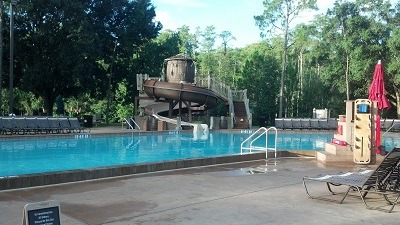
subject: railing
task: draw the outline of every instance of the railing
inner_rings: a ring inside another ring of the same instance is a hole
[[[247,97],[247,90],[231,90],[230,86],[226,85],[218,79],[209,77],[205,78],[201,78],[197,77],[196,80],[197,85],[201,87],[205,87],[211,90],[216,93],[221,97],[228,101],[229,107],[229,115],[231,115],[232,124],[233,122],[234,124],[233,118],[234,120],[234,108],[233,101],[244,101],[247,116],[250,123],[251,119],[251,114],[249,104],[249,100]]]
[[[127,123],[131,130],[132,129],[133,131],[134,127],[131,125],[130,121],[134,123],[136,127],[138,127],[140,133],[141,129],[141,127],[136,123],[134,119],[130,118],[129,117],[129,121],[127,118],[124,118],[124,121]],[[122,123],[122,129],[123,127],[123,121]]]
[[[243,154],[244,150],[249,150],[250,154],[253,151],[265,151],[266,153],[266,160],[268,157],[268,151],[271,150],[275,152],[275,159],[277,156],[277,130],[274,126],[269,128],[261,127],[241,143],[241,154]],[[273,148],[268,148],[268,132],[272,130],[273,130],[275,135],[274,134],[275,139]],[[257,140],[263,137],[264,135],[265,137],[265,146],[256,146],[254,145]],[[244,147],[244,143],[245,144],[249,142],[249,147]]]
[[[211,78],[209,75],[207,78],[202,78],[198,77],[196,78],[196,82],[199,87],[205,87],[213,91],[219,95],[221,97],[227,100],[229,100],[230,95],[232,96],[232,100],[237,101],[244,101],[245,98],[244,93],[246,91],[240,90],[231,90],[230,86],[227,85],[215,78]]]

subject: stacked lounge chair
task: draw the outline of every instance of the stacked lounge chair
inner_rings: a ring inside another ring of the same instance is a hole
[[[292,121],[292,128],[295,129],[301,129],[303,128],[301,123],[301,119],[297,118],[293,118]]]
[[[302,118],[301,121],[301,125],[303,129],[311,129],[310,119],[306,118]]]
[[[338,127],[338,119],[332,118],[327,119],[307,118],[276,118],[275,121],[275,127],[278,129],[305,129],[322,130],[320,129],[327,130],[336,130]],[[400,127],[400,120],[399,122],[399,129]]]
[[[71,131],[81,133],[79,132],[84,132],[84,127],[81,126],[77,118],[69,118],[70,126],[71,128],[70,129]]]
[[[25,120],[27,128],[27,133],[34,134],[35,134],[39,133],[39,126],[37,120],[37,118],[35,117],[26,117]]]
[[[293,129],[293,125],[292,120],[291,118],[284,118],[283,121],[283,129]]]
[[[60,127],[63,133],[70,133],[71,131],[71,126],[68,118],[62,117],[64,118],[60,118],[59,121]]]
[[[62,133],[79,132],[83,132],[84,128],[80,126],[79,122],[77,118],[72,118],[40,117],[0,117],[0,130],[1,134],[39,134],[37,133],[46,134],[55,134]]]

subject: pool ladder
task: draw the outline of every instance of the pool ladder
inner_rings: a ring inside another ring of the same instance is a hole
[[[91,134],[75,134],[75,139],[86,139],[91,138]]]
[[[251,154],[254,151],[265,151],[266,155],[266,160],[268,157],[268,151],[274,151],[274,155],[276,159],[277,155],[277,129],[274,127],[267,128],[263,127],[261,127],[241,143],[241,154],[243,154],[244,150],[248,150]],[[268,148],[268,133],[270,132],[274,132],[275,139],[274,144],[272,148]],[[265,136],[265,145],[260,146],[256,146],[254,142],[261,138]],[[247,147],[243,146],[247,143],[250,145]]]

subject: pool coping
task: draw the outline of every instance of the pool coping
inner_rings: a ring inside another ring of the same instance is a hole
[[[134,164],[84,169],[42,173],[14,176],[6,176],[0,178],[0,191],[15,189],[27,188],[59,184],[92,180],[105,178],[118,177],[122,176],[155,172],[198,167],[243,162],[261,160],[265,160],[266,158],[265,152],[261,152],[255,153],[237,155],[204,158],[194,158],[175,161],[165,161],[153,163]],[[315,151],[277,151],[277,157],[315,157]],[[272,152],[268,152],[268,158],[274,158],[274,153]]]
[[[226,156],[207,158],[196,158],[173,161],[165,161],[153,163],[132,164],[126,165],[83,169],[54,172],[41,173],[15,176],[8,176],[0,178],[0,190],[5,190],[41,186],[65,183],[82,181],[105,178],[129,175],[178,169],[215,165],[256,160],[265,159],[265,153],[253,153],[251,154]]]

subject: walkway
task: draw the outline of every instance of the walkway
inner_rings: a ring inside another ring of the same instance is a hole
[[[244,224],[248,225],[281,224],[306,224],[310,225],[329,224],[397,224],[399,220],[400,207],[396,207],[393,213],[389,214],[378,211],[367,210],[359,198],[349,196],[343,204],[309,199],[305,193],[302,183],[302,176],[338,171],[357,170],[357,166],[349,165],[326,166],[317,162],[313,159],[287,158],[265,162],[260,161],[181,170],[115,178],[86,182],[20,190],[0,192],[0,225],[14,225],[21,224],[22,213],[24,205],[28,203],[54,199],[61,203],[61,217],[63,225],[98,225],[102,224],[115,225],[138,224],[142,225],[169,224]],[[327,194],[326,186],[320,183],[310,185],[314,194],[321,195]]]

